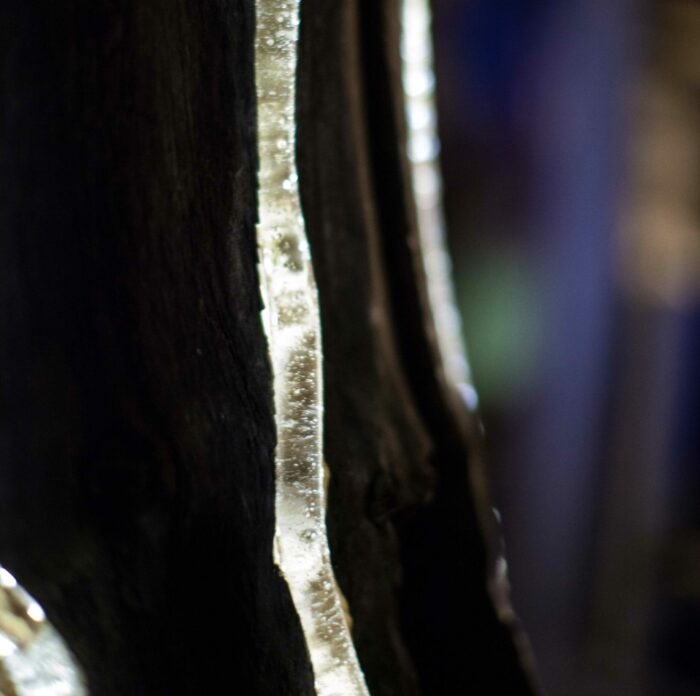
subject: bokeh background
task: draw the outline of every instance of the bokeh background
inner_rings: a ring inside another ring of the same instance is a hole
[[[446,210],[459,297],[485,431],[493,494],[502,516],[514,605],[531,640],[543,683],[549,695],[700,695],[700,333],[700,3],[695,1],[553,0],[434,0],[436,64]]]

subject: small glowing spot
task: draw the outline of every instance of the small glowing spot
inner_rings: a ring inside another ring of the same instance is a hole
[[[0,586],[10,589],[17,587],[17,582],[13,575],[8,571],[4,568],[0,567]]]
[[[410,71],[406,78],[405,85],[405,89],[408,95],[415,97],[423,96],[430,93],[432,91],[434,84],[434,78],[432,74],[422,71]]]
[[[479,400],[477,391],[471,384],[463,382],[459,384],[460,393],[464,402],[469,410],[474,411],[478,408]]]
[[[33,620],[37,622],[41,622],[45,620],[46,616],[44,611],[40,605],[34,601],[29,604],[26,610],[27,615]]]
[[[434,120],[434,115],[429,103],[417,101],[411,107],[409,113],[409,120],[411,128],[416,129],[421,129],[433,126]]]
[[[409,146],[409,156],[412,161],[417,162],[423,162],[434,159],[437,155],[439,150],[439,142],[433,134],[425,132],[415,132]]]

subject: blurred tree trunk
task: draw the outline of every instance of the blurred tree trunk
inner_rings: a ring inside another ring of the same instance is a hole
[[[267,349],[261,327],[256,257],[256,164],[252,0],[43,1],[7,0],[0,5],[2,108],[0,112],[0,559],[39,600],[74,652],[94,694],[313,694],[312,676],[299,623],[286,588],[271,560],[274,519],[274,425]],[[484,539],[486,501],[469,450],[473,426],[439,366],[423,286],[403,142],[396,0],[378,2],[304,0],[299,87],[299,158],[302,196],[320,289],[324,329],[327,458],[331,471],[329,531],[338,578],[350,604],[358,650],[372,694],[531,693],[509,626],[499,620],[486,583],[491,561]]]

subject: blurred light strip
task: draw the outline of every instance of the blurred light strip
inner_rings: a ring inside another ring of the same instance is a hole
[[[320,324],[317,293],[299,198],[295,150],[295,93],[299,15],[299,0],[256,0],[255,64],[258,116],[259,178],[259,222],[257,234],[261,260],[261,286],[266,308],[262,315],[268,338],[273,369],[277,433],[276,468],[276,523],[275,558],[288,584],[304,632],[312,663],[317,696],[367,696],[368,692],[353,645],[340,594],[332,571],[325,521],[326,509],[322,447],[322,423],[323,417]]]
[[[411,166],[412,183],[417,212],[418,230],[430,304],[439,348],[447,379],[458,387],[467,406],[474,410],[479,402],[472,382],[451,275],[451,264],[445,241],[445,224],[442,209],[442,184],[438,160],[440,146],[437,131],[435,100],[430,4],[428,0],[402,0],[402,35],[401,46],[403,83],[407,121],[407,151]]]

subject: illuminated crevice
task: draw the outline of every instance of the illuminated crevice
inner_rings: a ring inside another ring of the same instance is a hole
[[[445,224],[442,209],[442,184],[438,161],[439,145],[435,104],[433,58],[431,30],[431,14],[428,0],[402,0],[402,38],[401,42],[402,74],[407,124],[407,150],[411,168],[411,177],[417,215],[418,231],[430,305],[442,362],[448,381],[458,387],[467,406],[473,410],[479,403],[472,381],[467,355],[462,336],[462,329],[451,277],[451,264],[445,241]]]
[[[432,18],[429,0],[401,0],[401,49],[402,77],[407,127],[407,152],[410,163],[413,194],[416,207],[418,234],[429,299],[441,361],[448,382],[456,386],[466,406],[473,411],[478,407],[478,395],[473,383],[467,352],[462,336],[462,323],[454,292],[451,262],[446,243],[446,228],[442,205],[442,180],[438,158],[440,145],[437,129],[437,115],[435,103],[435,80],[433,63]],[[498,532],[497,538],[500,549],[494,559],[494,564],[488,583],[490,592],[500,619],[510,623],[516,617],[510,603],[510,588],[507,570],[508,566],[503,550],[504,543]],[[500,526],[500,513],[492,507],[493,515],[487,524],[497,530]],[[525,637],[518,634],[519,649],[526,655],[529,651]]]
[[[63,641],[47,620],[42,608],[17,582],[10,572],[0,566],[0,695],[5,696],[85,696],[86,692],[80,671]]]
[[[341,595],[332,572],[325,522],[324,468],[322,454],[322,425],[323,417],[320,328],[318,299],[299,198],[295,152],[295,92],[299,14],[299,0],[256,0],[255,62],[258,111],[259,183],[259,216],[258,235],[261,263],[261,286],[265,301],[264,324],[267,332],[273,369],[277,433],[276,468],[276,521],[275,560],[286,580],[304,632],[314,673],[316,691],[319,696],[366,696],[368,692],[353,645]]]

